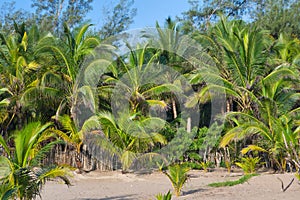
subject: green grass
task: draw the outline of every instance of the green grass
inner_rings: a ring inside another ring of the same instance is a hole
[[[250,179],[250,178],[254,176],[258,176],[258,174],[248,174],[243,176],[239,179],[234,181],[228,181],[222,182],[212,183],[207,186],[214,187],[219,187],[232,186],[244,183]]]

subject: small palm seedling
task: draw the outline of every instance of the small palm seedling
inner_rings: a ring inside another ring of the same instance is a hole
[[[160,194],[162,193],[155,195],[157,196],[155,196],[157,200],[171,200],[172,196],[171,192],[169,190],[167,194]]]
[[[183,186],[186,182],[188,179],[188,175],[187,173],[189,172],[190,168],[184,165],[175,164],[177,165],[169,166],[168,168],[168,172],[165,172],[165,173],[171,182],[175,192],[175,194],[177,197],[180,196],[181,190]]]
[[[202,169],[203,169],[205,173],[208,172],[208,169],[211,163],[207,161],[203,162],[205,161],[201,162],[200,161],[200,165]]]
[[[156,162],[156,166],[157,165],[159,171],[162,172],[163,172],[165,167],[165,163],[163,161],[162,163]]]
[[[245,174],[251,174],[256,172],[256,168],[257,166],[260,162],[260,158],[258,157],[253,158],[251,157],[245,157],[241,159],[243,161],[241,162],[236,162],[235,164],[241,168],[243,169],[241,170],[243,170]]]

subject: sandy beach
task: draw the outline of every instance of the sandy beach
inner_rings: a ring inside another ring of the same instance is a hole
[[[45,186],[42,192],[42,200],[123,200],[146,199],[146,200],[155,199],[155,195],[159,193],[167,193],[169,190],[173,192],[171,183],[165,175],[159,172],[155,172],[150,174],[136,174],[132,173],[124,174],[118,171],[110,172],[99,172],[95,171],[85,174],[76,174],[71,180],[73,185],[69,187],[57,181],[48,182]],[[172,199],[199,199],[216,200],[220,199],[229,200],[241,199],[258,200],[275,200],[279,199],[292,200],[300,199],[300,186],[296,179],[287,191],[281,192],[281,183],[278,179],[278,177],[284,182],[285,186],[295,177],[292,173],[281,174],[263,173],[259,176],[253,177],[247,182],[243,184],[230,187],[215,188],[207,186],[210,183],[231,180],[236,180],[240,178],[242,173],[211,172],[205,173],[201,171],[189,171],[190,178],[184,186],[182,196],[178,197],[172,196]]]

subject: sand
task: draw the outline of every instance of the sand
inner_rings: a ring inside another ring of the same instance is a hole
[[[45,200],[123,200],[146,199],[145,200],[155,199],[155,195],[159,193],[165,193],[169,190],[173,191],[171,183],[165,175],[159,172],[155,172],[150,174],[123,174],[119,171],[109,172],[99,172],[95,171],[87,174],[77,174],[71,179],[73,186],[68,187],[57,181],[48,182],[43,189],[42,194],[42,199]],[[216,200],[220,199],[227,200],[262,200],[276,200],[280,199],[291,200],[295,200],[300,199],[300,186],[296,179],[287,191],[281,192],[281,183],[277,177],[279,177],[287,185],[294,176],[292,173],[281,174],[263,173],[259,176],[253,177],[246,183],[230,187],[214,188],[207,186],[209,183],[230,180],[236,180],[240,178],[242,173],[211,172],[205,173],[201,171],[189,171],[190,178],[184,186],[182,194],[179,198],[172,195],[173,199],[199,199]]]

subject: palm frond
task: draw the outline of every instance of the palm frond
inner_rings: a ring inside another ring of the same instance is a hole
[[[8,155],[10,158],[10,150],[8,145],[2,135],[0,135],[0,144],[4,149],[5,151]]]
[[[47,156],[47,152],[48,154],[50,150],[53,149],[54,146],[58,144],[62,144],[65,142],[58,140],[51,142],[45,145],[37,151],[37,153],[35,154],[33,158],[30,162],[31,165],[34,166],[38,166]]]
[[[248,145],[248,146],[242,149],[241,152],[244,156],[246,154],[250,151],[255,151],[266,152],[266,150],[256,145]]]

